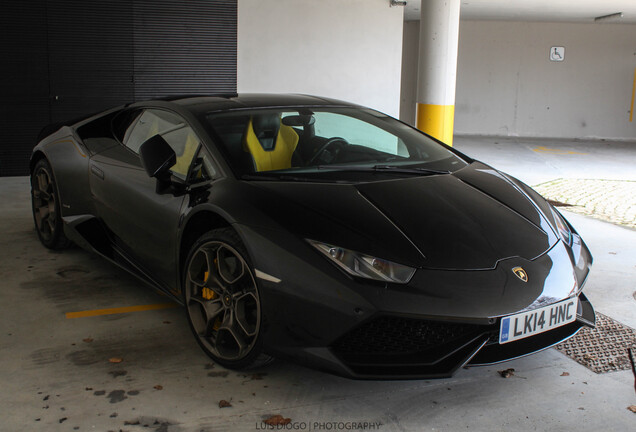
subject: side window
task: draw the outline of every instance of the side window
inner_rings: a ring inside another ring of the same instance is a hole
[[[124,143],[128,148],[136,153],[139,153],[139,147],[148,139],[158,134],[162,136],[175,152],[177,157],[176,163],[171,169],[174,175],[183,179],[187,177],[188,171],[200,141],[194,132],[182,118],[172,113],[161,110],[148,109],[144,111],[125,133],[124,139]]]
[[[194,182],[213,180],[219,177],[219,173],[213,160],[206,150],[202,147],[197,155],[196,159],[193,164],[192,170],[190,174],[190,180]]]
[[[165,133],[181,126],[185,126],[184,121],[174,114],[160,110],[145,110],[137,119],[126,132],[123,143],[137,154],[140,146],[148,139],[155,135],[159,134],[163,135]]]
[[[112,120],[111,127],[113,135],[119,142],[123,143],[125,138],[133,128],[142,112],[142,111],[138,109],[136,110],[125,110],[116,115],[116,117]]]

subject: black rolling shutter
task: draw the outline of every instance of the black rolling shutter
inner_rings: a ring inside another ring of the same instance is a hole
[[[0,68],[0,176],[25,175],[28,171],[28,162],[31,150],[36,141],[40,128],[50,122],[49,111],[49,89],[46,29],[46,13],[44,0],[16,1],[7,2],[3,0],[0,9],[0,50],[2,57]]]
[[[76,0],[3,0],[0,7],[1,49],[4,57],[0,71],[1,95],[0,176],[27,174],[29,156],[40,129],[49,123],[64,121],[121,104],[155,97],[190,94],[236,93],[237,0],[104,0],[100,1]]]
[[[237,8],[236,1],[226,1],[194,0],[177,2],[172,0],[135,0],[134,5],[134,53],[135,99],[139,100],[171,95],[225,93],[236,93]]]
[[[62,122],[132,101],[134,96],[133,85],[133,32],[132,5],[130,0],[87,1],[83,0],[48,0],[48,31],[52,122]]]

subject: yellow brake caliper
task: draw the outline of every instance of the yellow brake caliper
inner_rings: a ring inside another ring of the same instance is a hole
[[[207,287],[203,287],[202,290],[201,294],[203,298],[207,300],[211,300],[217,297],[217,294],[211,289]],[[204,274],[204,283],[207,282],[209,276],[209,272],[207,270]]]
[[[207,300],[211,300],[219,296],[211,289],[207,287],[203,287],[202,290],[202,297]],[[213,326],[213,330],[218,330],[222,323],[222,320],[220,316],[218,316],[215,321]],[[209,276],[209,272],[207,270],[204,275],[204,282],[207,282],[207,280]]]

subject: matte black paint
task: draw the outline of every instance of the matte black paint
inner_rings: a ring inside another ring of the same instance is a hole
[[[214,142],[215,138],[200,120],[207,112],[270,106],[352,106],[341,102],[306,96],[247,95],[238,97],[202,97],[138,103],[127,108],[121,107],[59,130],[38,143],[31,160],[46,156],[57,178],[67,236],[82,246],[96,251],[181,303],[180,284],[183,253],[187,253],[186,233],[199,216],[233,226],[243,241],[255,268],[282,280],[278,283],[258,279],[263,315],[261,326],[266,350],[277,356],[288,357],[340,375],[362,378],[416,378],[449,376],[464,364],[502,361],[540,350],[573,335],[585,324],[594,324],[594,311],[583,295],[578,322],[531,338],[501,346],[496,342],[500,317],[579,294],[593,260],[582,239],[574,231],[572,247],[558,239],[548,204],[527,186],[452,149],[469,165],[452,174],[395,178],[344,184],[305,182],[238,180]],[[126,149],[100,126],[120,110],[159,106],[183,116],[205,144],[205,148],[217,165],[219,174],[209,186],[156,193],[156,180],[147,176],[137,155]],[[385,316],[432,323],[443,328],[445,323],[461,323],[476,329],[447,344],[425,352],[387,358],[345,354],[336,348],[346,335]],[[305,239],[318,240],[415,267],[418,271],[407,285],[389,284],[350,277],[317,252]],[[510,269],[521,265],[531,277],[525,284]]]

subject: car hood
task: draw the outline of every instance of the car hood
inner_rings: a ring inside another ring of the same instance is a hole
[[[280,195],[281,201],[290,201],[300,206],[301,213],[316,213],[321,216],[321,221],[309,216],[301,216],[306,222],[295,220],[294,225],[299,235],[420,268],[477,270],[494,268],[500,260],[516,257],[532,260],[544,253],[558,240],[542,213],[529,197],[494,169],[480,163],[474,163],[452,174],[444,175],[400,177],[396,179],[355,184],[334,184],[282,182],[258,182],[258,186]]]

